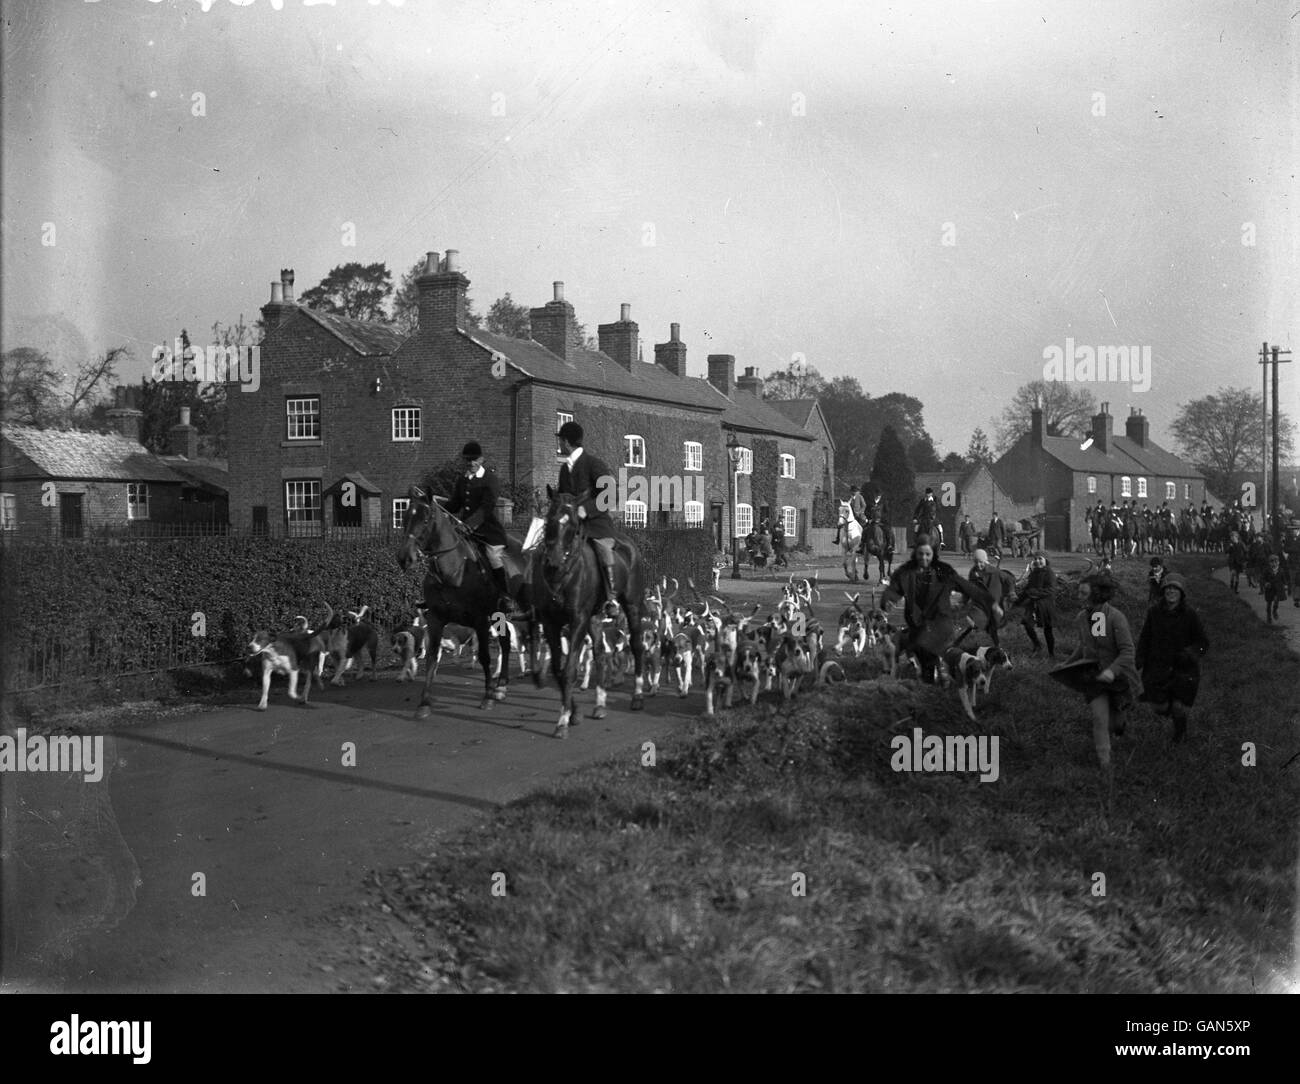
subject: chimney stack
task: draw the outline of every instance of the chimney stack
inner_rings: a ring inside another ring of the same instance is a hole
[[[1108,454],[1110,450],[1110,439],[1112,435],[1112,418],[1109,412],[1109,402],[1103,402],[1099,413],[1093,416],[1092,423],[1092,436],[1095,446],[1104,454]]]
[[[294,278],[295,280],[294,269],[281,269],[281,280],[284,303],[290,305],[295,304],[294,291]]]
[[[178,424],[171,427],[169,431],[169,454],[183,456],[187,459],[193,460],[198,457],[198,430],[190,423],[190,407],[181,407],[180,412],[180,420]]]
[[[418,293],[418,329],[422,332],[452,332],[465,326],[466,298],[469,281],[458,267],[458,251],[449,249],[441,262],[437,251],[427,251],[425,268],[416,281]]]
[[[655,363],[663,367],[678,377],[686,377],[686,345],[680,341],[680,327],[678,323],[670,323],[670,338],[668,342],[654,345]]]
[[[1142,447],[1146,447],[1149,441],[1149,422],[1143,414],[1140,408],[1132,410],[1126,421],[1126,434],[1127,438]]]
[[[746,392],[756,397],[761,398],[763,386],[763,380],[758,377],[756,367],[750,366],[745,368],[744,374],[736,379],[735,383],[738,390]]]
[[[630,303],[622,303],[621,308],[621,316],[617,323],[598,325],[599,349],[629,372],[639,352],[639,326],[630,320]]]
[[[707,356],[708,379],[711,384],[730,399],[735,385],[735,359],[733,355],[712,354]]]
[[[1044,430],[1043,425],[1043,412],[1040,406],[1035,406],[1031,411],[1031,427],[1030,431],[1031,439],[1031,447],[1041,449],[1043,445]]]
[[[292,303],[293,289],[293,270],[286,269],[281,271],[281,280],[271,282],[271,292],[270,301],[261,308],[263,322],[268,329],[277,326],[291,316],[296,306]]]
[[[532,338],[571,366],[574,356],[582,344],[578,339],[574,306],[564,300],[564,283],[556,280],[553,284],[553,300],[544,306],[529,310]]]
[[[117,406],[107,411],[107,416],[120,435],[135,442],[139,443],[143,412],[130,406]],[[129,402],[129,398],[123,396],[120,401]]]

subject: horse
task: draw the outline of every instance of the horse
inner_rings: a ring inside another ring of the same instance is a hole
[[[887,584],[891,574],[894,555],[893,534],[880,520],[874,519],[869,521],[863,536],[862,550],[864,555],[864,581],[869,581],[869,574],[866,556],[876,556],[878,564],[878,575],[881,584]]]
[[[1174,550],[1174,542],[1177,536],[1177,530],[1173,520],[1158,514],[1153,517],[1151,525],[1151,536],[1157,551],[1161,554],[1172,554]]]
[[[839,504],[837,530],[837,539],[843,555],[843,565],[846,576],[850,582],[858,582],[857,563],[858,554],[863,535],[862,528],[855,516],[849,502],[841,500]],[[864,562],[864,579],[869,579],[869,575]]]
[[[580,644],[585,633],[591,635],[597,677],[596,704],[590,718],[606,718],[606,671],[601,609],[606,595],[604,576],[578,518],[579,501],[574,496],[557,492],[547,485],[549,504],[540,551],[533,564],[532,599],[550,650],[552,672],[560,688],[561,710],[553,736],[566,739],[570,725],[576,723],[574,693]],[[641,623],[645,592],[643,559],[634,543],[622,536],[615,543],[615,584],[628,627],[628,638],[634,661],[634,690],[629,707],[640,711],[644,705],[644,640]],[[566,627],[571,650],[566,653],[561,643]],[[534,667],[534,680],[540,687],[542,674]]]
[[[1124,535],[1124,525],[1117,514],[1106,513],[1101,516],[1100,533],[1094,533],[1094,539],[1098,541],[1097,545],[1098,551],[1101,556],[1113,558],[1117,556],[1117,545]]]
[[[497,585],[464,526],[426,491],[415,485],[409,491],[410,504],[403,518],[404,537],[397,554],[398,565],[407,572],[422,551],[430,560],[423,586],[427,624],[426,633],[431,651],[441,643],[445,625],[458,624],[476,631],[478,661],[484,672],[485,686],[480,709],[489,708],[493,701],[504,699],[509,680],[510,631],[504,617],[496,621]],[[526,602],[529,591],[519,537],[508,533],[505,561],[511,597]],[[437,667],[430,664],[415,718],[427,719],[433,706],[432,689]],[[496,637],[504,661],[498,677],[490,656],[490,633]],[[535,624],[530,621],[530,642],[534,649],[534,671],[536,639]]]

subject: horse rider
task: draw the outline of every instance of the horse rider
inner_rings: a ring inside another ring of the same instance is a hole
[[[913,512],[913,526],[920,533],[929,534],[932,526],[937,517],[937,506],[931,487],[927,487],[922,497]]]
[[[604,462],[583,448],[584,431],[576,421],[567,421],[559,428],[558,437],[564,460],[559,473],[557,491],[573,497],[578,501],[577,515],[583,527],[587,540],[591,542],[604,577],[607,594],[605,613],[607,617],[616,617],[619,611],[615,581],[614,539],[614,523],[608,512],[601,507],[596,498],[602,487],[602,480],[615,478]]]
[[[507,537],[496,511],[500,488],[499,479],[495,471],[485,467],[482,449],[478,442],[470,441],[461,449],[466,471],[457,479],[452,496],[445,509],[450,514],[462,517],[463,524],[471,533],[473,540],[479,544],[498,590],[498,610],[509,615],[515,608],[515,601],[510,597],[504,561]]]
[[[858,486],[854,485],[851,489],[849,503],[852,514],[862,529],[865,538],[866,516],[867,505],[865,497]]]

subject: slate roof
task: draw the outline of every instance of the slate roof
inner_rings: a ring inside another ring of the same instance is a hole
[[[184,479],[212,489],[229,492],[229,472],[226,460],[202,458],[191,460],[181,456],[167,455],[159,457],[169,468]]]
[[[363,321],[322,312],[300,305],[298,311],[324,328],[360,354],[367,356],[390,356],[408,337],[387,324],[377,322]]]
[[[817,399],[776,399],[767,401],[772,407],[781,413],[788,419],[798,425],[806,428],[813,409],[817,404]]]
[[[7,424],[0,427],[0,435],[33,463],[41,476],[63,479],[142,481],[181,483],[182,478],[142,445],[118,434],[105,434],[65,430],[43,430],[25,426]],[[16,464],[5,462],[3,474],[7,478],[18,477]]]
[[[1095,474],[1155,475],[1186,478],[1201,478],[1199,471],[1176,456],[1150,443],[1144,447],[1125,437],[1111,435],[1109,452],[1103,453],[1095,442],[1085,450],[1080,448],[1081,441],[1075,438],[1043,436],[1043,449],[1068,468],[1076,471]]]

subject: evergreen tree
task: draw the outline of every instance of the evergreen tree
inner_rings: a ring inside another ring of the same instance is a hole
[[[909,461],[905,447],[892,425],[886,425],[882,431],[877,447],[871,474],[869,502],[878,491],[884,499],[891,525],[897,526],[909,523],[915,502],[915,473]]]
[[[993,459],[987,436],[981,427],[976,427],[972,433],[965,457],[967,464],[973,467],[980,464],[992,465]]]

